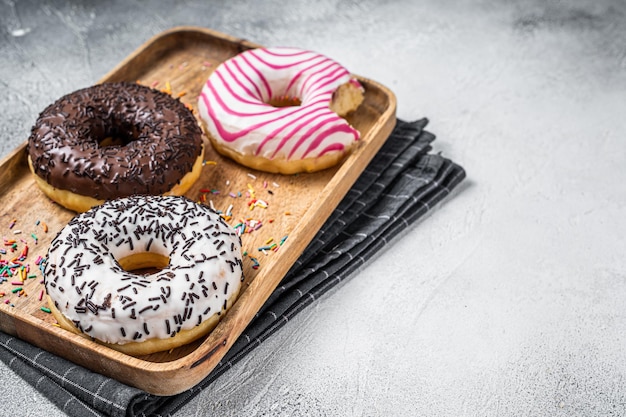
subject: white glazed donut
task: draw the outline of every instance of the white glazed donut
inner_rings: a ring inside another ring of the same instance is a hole
[[[171,349],[201,337],[212,329],[237,296],[243,279],[240,238],[220,216],[209,208],[182,197],[135,196],[109,201],[74,217],[52,241],[43,271],[50,307],[62,327],[90,337],[131,355],[141,355]],[[162,270],[146,275],[135,273],[136,268],[162,266]]]
[[[336,62],[315,52],[292,48],[260,48],[246,51],[220,64],[209,77],[202,89],[198,104],[198,111],[206,132],[214,146],[219,152],[247,166],[269,172],[291,173],[316,171],[336,164],[347,154],[361,135],[342,117],[357,108],[363,100],[363,87],[346,69]]]

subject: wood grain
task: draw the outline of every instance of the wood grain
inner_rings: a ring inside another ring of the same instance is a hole
[[[207,144],[206,162],[199,180],[185,195],[224,212],[232,210],[231,225],[247,219],[259,220],[263,225],[255,231],[243,235],[245,283],[239,298],[212,333],[199,341],[172,351],[140,357],[131,357],[59,328],[52,317],[40,308],[45,304],[38,299],[42,289],[41,274],[33,263],[37,256],[45,256],[50,241],[75,214],[50,201],[36,187],[26,164],[25,143],[0,162],[0,192],[2,196],[2,209],[0,213],[0,234],[7,239],[21,239],[20,244],[29,247],[28,262],[35,278],[25,280],[23,296],[14,295],[10,281],[0,284],[0,292],[6,292],[0,303],[0,330],[12,334],[85,367],[154,394],[171,395],[187,390],[207,376],[240,335],[389,135],[395,124],[396,99],[391,91],[374,81],[358,76],[366,90],[364,103],[347,120],[361,132],[362,140],[349,157],[336,167],[316,173],[287,176],[260,172],[248,169],[220,156]],[[196,100],[207,77],[218,64],[244,50],[260,46],[253,43],[203,28],[179,27],[159,34],[144,44],[99,81],[133,81],[168,91],[195,110]],[[279,243],[286,236],[287,240],[274,251],[258,251],[269,241]],[[267,201],[267,208],[247,205],[253,197]],[[8,259],[16,253],[7,253],[2,259]],[[49,232],[43,232],[44,222]],[[15,227],[8,228],[15,219]]]

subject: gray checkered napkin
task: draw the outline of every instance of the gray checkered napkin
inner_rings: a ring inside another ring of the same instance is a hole
[[[166,397],[154,396],[83,368],[11,336],[0,333],[0,359],[8,366],[70,416],[169,416],[205,388],[293,317],[336,285],[353,276],[355,272],[408,227],[438,205],[466,176],[463,168],[442,156],[429,153],[435,136],[424,130],[428,121],[422,119],[414,122],[398,121],[392,134],[326,222],[242,335],[212,373],[196,386],[176,396]]]

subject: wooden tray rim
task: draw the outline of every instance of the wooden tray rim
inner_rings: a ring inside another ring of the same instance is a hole
[[[182,357],[168,362],[153,362],[130,356],[109,348],[99,350],[105,347],[80,336],[57,327],[21,310],[0,304],[0,317],[4,314],[49,334],[53,337],[81,346],[91,351],[95,351],[94,344],[98,347],[97,354],[106,359],[124,365],[124,367],[146,371],[146,363],[150,373],[155,373],[177,371],[185,371],[184,365],[201,363],[220,346],[206,346],[207,339],[193,351]],[[192,33],[198,33],[241,45],[246,49],[260,47],[260,45],[226,34],[211,29],[191,26],[178,26],[164,31],[150,38],[104,75],[97,83],[105,82],[157,42],[169,36],[178,35],[185,32]],[[362,140],[369,143],[377,135],[381,134],[381,130],[395,120],[396,98],[392,91],[375,81],[356,75],[359,80],[375,86],[386,94],[390,104],[378,119],[383,122],[370,129]],[[356,152],[345,160],[323,189],[337,189],[337,182],[344,178],[348,170],[354,169],[350,160],[358,157]],[[6,156],[0,160],[0,168],[10,164],[19,164],[21,159],[26,160],[24,153],[27,144],[26,140]],[[309,210],[306,214],[296,225],[292,233],[295,241],[302,234],[307,224],[304,217],[313,217],[314,210]],[[245,291],[249,292],[258,280],[255,279]],[[228,342],[228,348],[235,342],[233,340]],[[223,349],[220,358],[228,351]],[[15,333],[20,337],[20,332],[17,328]],[[212,370],[214,366],[206,372],[205,377]],[[157,395],[171,395],[159,393]],[[144,387],[136,387],[144,390]]]

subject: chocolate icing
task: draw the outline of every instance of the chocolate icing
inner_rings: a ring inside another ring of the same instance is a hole
[[[135,83],[105,83],[79,90],[64,96],[46,108],[40,115],[31,131],[27,148],[36,174],[54,187],[75,193],[103,200],[139,194],[162,194],[172,188],[191,170],[202,149],[202,133],[193,114],[178,100],[162,92]],[[102,147],[101,142],[112,137],[117,144]]]

